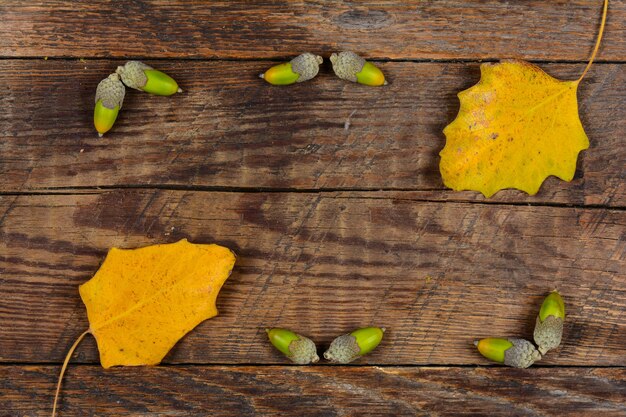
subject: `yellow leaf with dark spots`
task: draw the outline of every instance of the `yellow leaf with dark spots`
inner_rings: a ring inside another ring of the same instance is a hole
[[[444,129],[447,144],[441,152],[440,168],[445,185],[455,190],[476,190],[489,197],[501,189],[515,188],[534,195],[548,176],[553,175],[570,182],[575,174],[578,153],[589,147],[589,142],[579,118],[576,93],[579,81],[561,81],[550,76],[536,66],[526,62],[510,60],[495,64],[481,64],[481,78],[478,84],[458,94],[461,104],[457,118]]]
[[[460,109],[456,119],[445,128],[446,143],[441,152],[440,170],[445,185],[455,190],[471,190],[478,191],[489,197],[502,189],[515,188],[532,195],[537,193],[544,180],[552,175],[566,181],[572,181],[576,168],[578,154],[589,147],[589,142],[579,118],[577,100],[577,87],[588,72],[599,50],[608,10],[608,0],[604,0],[602,16],[597,40],[589,61],[580,78],[574,81],[562,81],[552,77],[536,66],[522,60],[506,60],[496,64],[486,63],[481,65],[481,79],[476,85],[458,94],[460,102]]]

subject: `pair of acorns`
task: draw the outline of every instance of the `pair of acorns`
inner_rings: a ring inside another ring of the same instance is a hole
[[[555,290],[548,295],[544,300],[537,318],[533,337],[537,347],[527,340],[519,338],[487,338],[474,342],[481,354],[490,360],[513,367],[526,368],[538,360],[550,350],[559,346],[562,338],[565,309],[563,300],[559,293]]]
[[[166,74],[138,61],[129,61],[123,66],[118,67],[115,73],[111,74],[99,83],[96,91],[94,117],[94,125],[100,137],[112,128],[122,106],[125,95],[125,85],[131,88],[156,95],[167,96],[182,92],[175,80]]]
[[[122,107],[125,94],[125,86],[152,94],[164,96],[169,96],[182,91],[174,79],[166,74],[138,61],[129,61],[123,66],[118,67],[115,73],[111,74],[99,83],[96,91],[94,115],[94,125],[100,137],[112,128]],[[333,53],[330,58],[335,74],[340,78],[350,81],[372,86],[379,86],[387,84],[385,77],[381,70],[371,63],[352,52],[341,52],[337,54]],[[289,62],[272,67],[259,76],[274,85],[287,85],[312,79],[318,74],[323,58],[310,53],[303,53]]]
[[[323,354],[324,358],[334,363],[346,364],[351,362],[370,352],[378,346],[382,340],[385,329],[377,327],[367,327],[358,329],[350,333],[342,335],[333,340],[327,351]],[[294,363],[305,365],[303,364],[315,363],[319,361],[316,345],[311,339],[283,328],[266,329],[270,342],[281,352]]]
[[[334,72],[340,78],[349,81],[371,86],[381,86],[387,84],[384,74],[378,67],[362,58],[354,52],[345,51],[338,53],[333,53],[330,58]],[[309,80],[315,77],[319,71],[319,67],[323,61],[323,57],[308,53],[303,53],[290,61],[272,67],[264,73],[260,74],[261,78],[274,85],[288,85]]]

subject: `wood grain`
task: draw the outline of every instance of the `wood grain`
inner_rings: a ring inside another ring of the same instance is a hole
[[[543,364],[598,366],[607,365],[626,366],[626,212],[613,210],[423,202],[401,193],[237,193],[128,190],[79,195],[7,196],[0,198],[0,362],[60,362],[74,339],[89,326],[76,287],[93,276],[109,247],[135,247],[187,238],[196,243],[221,243],[237,252],[238,262],[218,299],[219,316],[202,324],[173,349],[166,363],[259,363],[282,364],[286,361],[266,342],[265,327],[283,326],[308,335],[323,349],[336,336],[359,326],[378,325],[389,329],[380,348],[360,362],[374,364],[486,364],[473,347],[473,339],[491,336],[518,336],[531,338],[536,314],[545,294],[557,287],[565,297],[568,315],[562,347],[544,357]],[[95,362],[98,356],[91,337],[83,346],[76,362]]]
[[[106,371],[97,366],[75,366],[69,368],[60,403],[60,416],[126,416],[130,415],[189,416],[295,415],[312,416],[516,416],[622,416],[626,414],[626,371],[622,369],[578,368],[549,368],[526,370],[498,368],[456,368],[338,367],[318,366],[296,367],[263,367],[243,366],[114,368]],[[44,366],[0,366],[0,416],[49,416],[58,367]]]
[[[222,58],[236,59],[285,57],[307,51],[328,54],[340,50],[355,50],[370,57],[388,59],[477,59],[514,57],[529,59],[585,61],[590,54],[599,25],[602,2],[598,0],[508,2],[503,0],[472,2],[453,0],[430,2],[406,2],[402,1],[372,2],[318,1],[314,2],[236,1],[191,2],[177,1],[126,1],[122,7],[118,2],[97,2],[61,0],[43,2],[36,1],[4,0],[0,6],[0,57],[161,57]],[[612,0],[600,60],[626,60],[626,3],[621,0]]]
[[[442,130],[459,109],[456,94],[479,80],[478,61],[513,58],[541,61],[546,72],[564,80],[578,77],[593,47],[600,19],[601,0],[381,2],[303,1],[181,1],[139,0],[116,2],[4,0],[0,4],[0,365],[0,416],[49,416],[59,364],[72,342],[89,325],[76,288],[93,275],[110,247],[136,247],[182,239],[224,244],[238,253],[237,265],[218,299],[219,316],[198,326],[176,346],[159,367],[101,369],[94,339],[88,336],[71,362],[61,400],[61,416],[105,415],[222,416],[261,415],[343,416],[383,415],[626,416],[626,117],[623,92],[626,81],[626,0],[611,0],[605,35],[598,58],[578,92],[582,122],[592,146],[582,154],[572,183],[549,178],[535,197],[509,189],[488,200],[472,192],[450,192],[440,182],[438,153],[444,145]],[[530,370],[471,366],[489,364],[476,351],[471,341],[486,336],[520,336],[530,339],[541,299],[555,287],[564,295],[567,311],[563,344]],[[92,129],[93,94],[98,81],[132,56],[174,75],[186,92],[168,99],[129,92],[115,130],[99,140]],[[352,366],[293,367],[266,342],[265,326],[284,326],[312,337],[321,352],[335,336],[367,324],[388,328],[382,346]],[[255,77],[269,66],[308,50],[328,57],[337,50],[354,50],[378,62],[392,84],[380,90],[347,83],[335,78],[327,61],[315,81],[285,88],[270,87]]]
[[[9,60],[0,62],[0,83],[5,90],[0,99],[0,157],[0,191],[30,191],[54,188],[131,185],[154,186],[307,189],[389,189],[420,190],[424,199],[444,200],[485,200],[477,192],[446,192],[439,173],[439,152],[446,142],[441,129],[455,117],[459,105],[456,93],[474,84],[479,78],[478,63],[387,63],[381,65],[391,80],[391,86],[377,89],[344,82],[333,76],[328,67],[313,81],[281,89],[264,83],[256,76],[273,62],[196,62],[148,61],[178,78],[186,93],[165,99],[129,91],[120,117],[113,131],[100,140],[92,127],[93,96],[97,82],[123,61],[77,61]],[[550,177],[535,197],[513,190],[501,192],[489,201],[587,205],[626,206],[626,147],[622,146],[626,131],[623,91],[626,75],[621,65],[603,64],[594,66],[579,90],[581,119],[591,141],[591,148],[581,154],[578,173],[570,184]],[[543,66],[550,74],[565,79],[577,78],[584,66],[579,64],[552,64]],[[344,124],[355,109],[347,131]]]

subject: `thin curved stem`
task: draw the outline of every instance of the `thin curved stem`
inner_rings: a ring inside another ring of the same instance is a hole
[[[580,82],[585,76],[589,70],[596,56],[599,49],[605,26],[608,9],[608,0],[604,0],[604,4],[603,8],[601,24],[595,46],[590,59],[586,67],[577,82]]]
[[[91,332],[90,329],[88,329],[80,335],[71,347],[65,358],[58,380],[52,413],[51,417],[55,417],[56,413],[57,403],[59,397],[62,380],[70,359],[74,351],[79,344],[85,336]]]

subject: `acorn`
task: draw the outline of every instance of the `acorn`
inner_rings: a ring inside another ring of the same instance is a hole
[[[338,54],[333,53],[330,58],[335,74],[342,79],[370,86],[381,86],[387,84],[384,74],[378,67],[362,58],[354,52],[345,51]]]
[[[173,94],[182,92],[175,80],[166,74],[138,61],[129,61],[123,66],[118,66],[116,73],[120,75],[121,79],[128,87],[152,94],[163,96],[169,96]]]
[[[112,128],[115,122],[119,112],[122,107],[125,94],[125,88],[118,75],[115,73],[110,75],[99,83],[96,90],[94,116],[94,125],[100,137]]]
[[[382,340],[385,329],[377,327],[367,327],[358,329],[348,334],[342,335],[333,340],[329,348],[324,354],[324,358],[335,363],[346,364],[351,362],[370,352],[378,346]]]
[[[270,342],[289,359],[296,364],[306,364],[318,362],[319,360],[316,347],[313,341],[306,337],[298,334],[286,329],[278,328],[274,328],[270,329],[266,329]]]
[[[488,359],[509,366],[519,368],[526,368],[530,366],[536,361],[541,359],[541,355],[532,343],[526,340],[518,338],[487,338],[474,342],[481,354]]]
[[[536,325],[534,331],[534,340],[537,345],[540,352],[543,355],[548,351],[559,346],[562,338],[563,330],[563,326],[565,315],[565,309],[564,302],[559,293],[555,290],[548,295],[544,300],[536,320]]]
[[[264,73],[258,76],[271,84],[276,85],[288,85],[305,81],[312,79],[318,74],[320,65],[323,61],[323,57],[308,53],[303,53],[293,59],[289,62],[276,65],[270,68]]]

